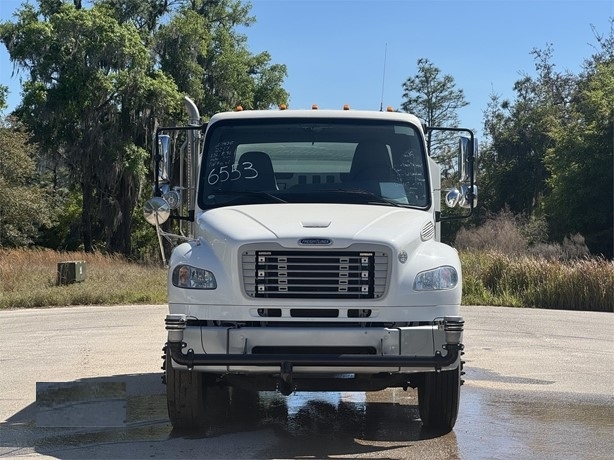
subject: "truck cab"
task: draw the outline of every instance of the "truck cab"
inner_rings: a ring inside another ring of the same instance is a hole
[[[377,391],[392,387],[417,388],[421,421],[427,427],[448,432],[455,426],[460,398],[464,322],[459,313],[462,289],[462,271],[457,251],[439,241],[441,186],[440,169],[428,154],[425,128],[417,117],[406,113],[344,110],[243,110],[216,114],[204,125],[200,124],[196,106],[186,101],[193,123],[188,127],[159,129],[157,135],[155,196],[145,207],[145,218],[156,227],[164,255],[163,237],[175,244],[167,262],[169,313],[164,324],[168,332],[164,365],[169,417],[175,428],[193,428],[203,424],[207,413],[206,394],[213,388],[241,388],[290,394],[300,391]],[[457,165],[468,170],[459,175],[459,188],[448,190],[445,203],[472,210],[476,193],[473,177],[473,132],[459,128],[463,135]],[[184,135],[183,149],[172,149]]]

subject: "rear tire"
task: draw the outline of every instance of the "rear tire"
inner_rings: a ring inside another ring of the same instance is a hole
[[[461,380],[460,379],[460,364],[457,368],[445,371],[424,373],[422,381],[418,387],[418,396],[420,417],[424,428],[446,433],[452,430],[455,424],[459,409]]]
[[[165,364],[167,403],[168,413],[170,421],[174,428],[179,429],[193,429],[201,427],[205,424],[206,408],[205,402],[206,390],[202,373],[188,370],[179,370],[173,369],[169,349],[166,350]]]

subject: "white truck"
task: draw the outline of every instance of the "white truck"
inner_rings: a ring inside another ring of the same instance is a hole
[[[474,209],[477,192],[473,171],[475,139],[468,129],[426,127],[413,115],[388,111],[320,110],[240,110],[216,114],[203,126],[195,104],[186,97],[190,125],[156,130],[154,197],[145,204],[144,217],[156,227],[168,276],[169,313],[165,320],[168,333],[163,366],[170,422],[177,428],[192,428],[203,424],[207,414],[206,393],[217,386],[292,394],[296,391],[379,391],[390,387],[417,388],[420,414],[424,427],[446,431],[453,429],[459,408],[464,322],[459,313],[462,277],[458,253],[439,241],[441,179],[439,166],[428,156],[426,135],[437,128],[462,134],[456,166],[459,185],[446,193],[447,206]],[[163,237],[175,244],[167,262]]]

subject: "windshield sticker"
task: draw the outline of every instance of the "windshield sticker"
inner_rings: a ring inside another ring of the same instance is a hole
[[[229,165],[234,163],[236,143],[232,141],[219,142],[215,147],[208,155],[208,166],[212,168],[217,168],[221,165]]]

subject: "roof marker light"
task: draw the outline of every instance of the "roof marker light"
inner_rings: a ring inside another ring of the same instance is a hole
[[[392,112],[394,111],[392,107],[390,106],[388,106],[386,110],[388,112]]]
[[[243,111],[243,107],[240,105],[238,105],[235,110],[238,112]]]
[[[313,104],[312,106],[312,110],[318,110],[318,106],[317,104]]]
[[[286,104],[280,104],[279,109],[282,110],[286,110],[287,108]]]
[[[349,110],[350,108],[351,107],[347,104],[344,104],[343,109],[345,111]]]

